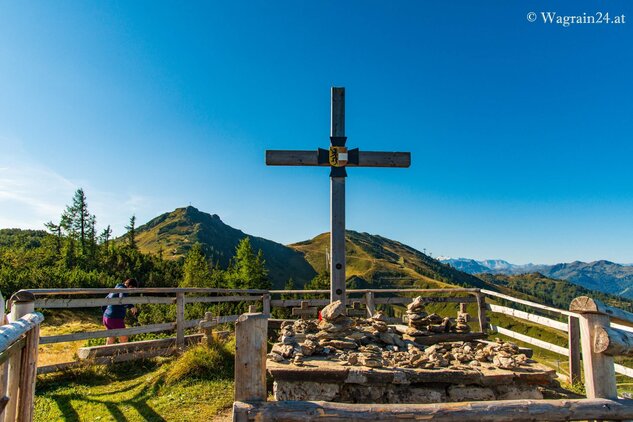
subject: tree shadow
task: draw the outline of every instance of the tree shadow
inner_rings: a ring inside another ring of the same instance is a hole
[[[167,421],[146,402],[156,395],[158,388],[157,384],[143,386],[139,392],[129,399],[125,400],[115,400],[93,399],[80,396],[75,393],[50,395],[50,397],[55,401],[65,421],[78,422],[80,418],[78,413],[73,406],[71,402],[72,401],[104,405],[115,421],[126,421],[128,420],[121,409],[124,406],[129,406],[134,408],[146,421],[159,422]],[[131,390],[138,387],[140,383],[125,389],[117,391],[117,393]],[[101,396],[107,394],[98,394]]]

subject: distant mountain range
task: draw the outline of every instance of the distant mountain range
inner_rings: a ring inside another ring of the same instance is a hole
[[[633,298],[633,266],[626,264],[620,264],[604,260],[589,262],[576,261],[569,263],[563,263],[552,265],[534,264],[516,265],[503,260],[485,260],[479,261],[466,258],[457,258],[439,257],[440,261],[451,266],[456,269],[472,274],[481,274],[486,273],[511,275],[533,273],[539,273],[551,278],[566,280],[591,290],[596,290],[628,298]]]

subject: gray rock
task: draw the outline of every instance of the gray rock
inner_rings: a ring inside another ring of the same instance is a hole
[[[323,308],[321,311],[321,316],[324,320],[329,321],[333,320],[337,317],[345,314],[345,307],[340,300],[331,303]]]

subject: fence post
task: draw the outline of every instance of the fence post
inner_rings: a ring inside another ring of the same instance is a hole
[[[266,364],[267,342],[267,326],[268,318],[262,313],[248,313],[240,315],[235,325],[236,340],[235,363],[235,401],[266,401]]]
[[[211,346],[213,342],[213,332],[211,324],[213,324],[215,319],[213,316],[212,312],[205,312],[204,318],[200,324],[200,330],[203,334],[202,342],[207,346]]]
[[[600,326],[606,327],[610,326],[610,316],[597,309],[592,309],[588,304],[593,302],[589,297],[578,297],[573,300],[570,305],[570,310],[579,313],[579,324],[581,336],[582,357],[585,381],[586,396],[591,399],[596,398],[617,399],[617,389],[613,357],[602,353],[594,353],[594,336],[596,328]]]
[[[480,325],[480,329],[482,333],[486,333],[488,327],[488,323],[487,319],[486,312],[485,296],[481,293],[476,293],[475,295],[477,300],[479,325]]]
[[[271,297],[269,293],[265,293],[262,298],[263,306],[263,312],[266,316],[270,318],[271,310]]]
[[[21,356],[17,354],[14,356],[20,356],[20,362],[11,359],[9,374],[9,392],[16,391],[16,396],[11,398],[18,400],[16,404],[18,421],[31,421],[33,418],[34,397],[37,367],[37,359],[40,329],[39,324],[27,332],[25,345],[21,352]],[[34,304],[35,298],[33,294],[29,292],[18,292],[11,297],[11,320],[16,321],[22,317],[29,313],[34,312]],[[14,411],[14,407],[10,405],[8,412]],[[5,416],[13,416],[8,414]]]
[[[177,292],[176,295],[176,345],[178,349],[184,348],[184,339],[185,307],[185,299],[184,292]]]
[[[580,358],[581,354],[580,331],[580,327],[579,318],[572,316],[568,316],[568,338],[569,360],[569,366],[570,382],[573,384],[581,382],[581,371],[580,366],[581,362]]]
[[[368,317],[372,317],[375,313],[375,312],[374,292],[369,291],[365,293],[365,302],[368,315]]]

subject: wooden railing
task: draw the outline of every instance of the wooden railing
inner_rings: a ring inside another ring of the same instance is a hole
[[[213,303],[246,302],[259,307],[269,318],[273,309],[311,307],[315,311],[329,303],[330,290],[253,290],[186,288],[143,288],[125,290],[126,298],[105,298],[109,292],[121,293],[121,289],[41,289],[20,291],[14,297],[27,294],[33,295],[35,309],[50,309],[97,307],[114,304],[176,304],[176,321],[131,327],[123,329],[91,331],[40,337],[40,344],[48,344],[117,336],[127,336],[144,333],[175,332],[174,340],[152,341],[128,347],[119,346],[119,349],[136,353],[118,354],[114,358],[98,357],[91,362],[101,363],[167,354],[181,349],[193,339],[185,336],[186,331],[205,323],[203,319],[185,320],[185,305],[193,303]],[[447,289],[348,289],[348,306],[362,305],[366,315],[372,315],[378,307],[401,306],[408,304],[414,296],[421,295],[429,302],[475,304],[477,316],[473,315],[472,321],[478,321],[480,332],[494,332],[554,353],[565,357],[569,364],[569,382],[581,381],[581,355],[579,313],[560,309],[488,290],[471,288]],[[536,325],[545,327],[568,339],[566,347],[529,336],[489,322],[489,313],[504,315]],[[39,367],[38,373],[49,372],[73,366],[77,361]],[[214,315],[213,323],[234,323],[238,315]],[[633,377],[633,369],[614,363],[615,372]],[[611,327],[633,332],[633,328],[616,322],[611,321]],[[279,320],[269,320],[269,327],[279,325]]]
[[[0,421],[4,422],[23,421],[29,421],[33,420],[34,397],[36,377],[36,367],[38,350],[39,328],[44,318],[41,313],[33,312],[33,300],[17,300],[13,303],[11,314],[7,318],[9,322],[5,324],[4,305],[4,299],[1,304],[0,319],[3,324],[0,328]]]
[[[198,327],[205,322],[205,318],[189,320],[185,320],[185,305],[193,303],[234,303],[238,302],[255,303],[261,302],[265,312],[270,313],[270,297],[267,290],[249,290],[190,288],[136,288],[122,289],[85,288],[81,289],[42,289],[22,290],[12,296],[10,303],[26,296],[30,296],[35,309],[64,309],[91,308],[114,305],[167,304],[176,305],[176,319],[172,322],[149,324],[120,329],[91,331],[40,337],[39,344],[63,343],[83,340],[134,335],[138,334],[176,331],[171,343],[157,340],[134,345],[111,347],[111,351],[116,353],[105,356],[97,355],[91,362],[98,363],[115,362],[170,354],[185,347],[188,340],[185,335],[186,330]],[[38,373],[46,373],[69,368],[78,365],[79,361],[71,361],[38,367]],[[214,323],[234,323],[239,315],[221,315],[214,317]],[[105,298],[110,293],[124,293],[126,297]],[[135,353],[118,353],[133,351]]]

